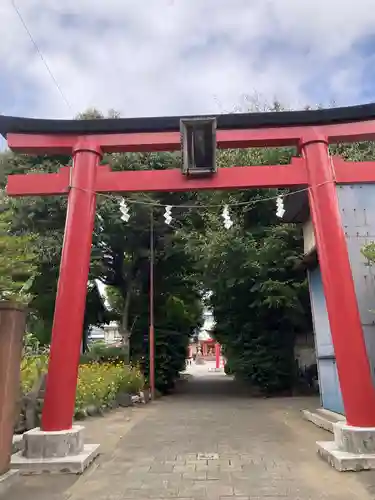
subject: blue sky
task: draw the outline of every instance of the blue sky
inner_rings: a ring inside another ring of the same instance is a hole
[[[96,107],[104,112],[114,108],[124,116],[148,116],[230,112],[237,108],[244,111],[277,99],[289,107],[300,108],[306,105],[329,104],[334,100],[339,106],[375,101],[375,11],[372,0],[304,0],[47,0],[16,0],[19,9],[71,105],[70,110],[60,95],[11,5],[11,1],[5,0],[0,4],[0,18],[2,38],[0,46],[0,113],[39,117],[67,118],[90,107]]]

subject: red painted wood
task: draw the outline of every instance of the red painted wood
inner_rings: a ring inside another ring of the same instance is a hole
[[[217,130],[217,144],[219,148],[238,148],[288,146],[297,146],[301,138],[309,130],[313,130],[326,137],[329,143],[342,142],[352,142],[374,139],[375,123],[374,119],[369,121],[311,127],[297,127],[263,128],[239,130]],[[176,151],[181,149],[180,136],[179,132],[168,132],[166,133],[108,134],[82,136],[96,143],[105,152],[131,152]],[[8,144],[11,149],[18,152],[30,154],[71,154],[79,137],[72,135],[43,135],[35,134],[31,135],[10,133],[7,137]]]
[[[235,189],[257,187],[273,187],[302,186],[307,185],[307,176],[302,158],[293,158],[291,165],[286,166],[282,165],[255,167],[233,167],[229,169],[220,169],[215,176],[203,179],[187,178],[181,175],[180,170],[156,171],[135,171],[113,172],[105,164],[99,167],[95,188],[97,192],[125,192],[148,191],[178,191],[220,189]],[[9,196],[25,196],[58,195],[68,194],[70,167],[62,167],[58,173],[52,174],[39,173],[23,174],[14,174],[9,176],[6,191]],[[339,157],[333,157],[336,183],[341,184],[370,183],[375,182],[375,162],[348,162]]]
[[[47,431],[57,431],[71,429],[74,412],[77,377],[81,345],[87,286],[96,203],[95,182],[100,157],[97,152],[87,151],[77,151],[74,157],[74,168],[72,172],[72,185],[69,195],[64,239],[55,308],[46,391],[42,416],[42,430]]]
[[[334,157],[333,160],[335,175],[336,182],[339,184],[371,183],[375,183],[375,161],[357,162],[352,162],[346,161],[340,157]]]
[[[112,172],[103,170],[98,175],[96,186],[97,192],[126,192],[149,191],[189,191],[219,189],[243,189],[256,187],[307,186],[307,177],[303,158],[293,158],[292,163],[287,165],[221,168],[213,176],[202,178],[193,178],[184,176],[179,169],[151,171],[132,171]]]
[[[338,373],[347,421],[351,426],[375,427],[375,391],[372,379],[370,366],[367,354],[345,237],[341,221],[333,169],[325,138],[316,137],[301,144],[306,161],[310,184],[309,195],[310,210],[314,229],[330,326],[336,359]]]
[[[270,187],[303,186],[307,185],[307,177],[303,158],[293,158],[290,165],[243,167],[236,167],[221,169],[212,177],[198,178],[190,178],[183,175],[179,169],[159,171],[131,171],[113,172],[106,166],[99,167],[95,185],[96,192],[180,191],[188,191],[218,189],[236,189],[256,187]],[[16,174],[8,177],[7,194],[11,196],[67,194],[69,190],[69,167],[63,167],[58,174]]]
[[[70,175],[70,167],[61,167],[58,173],[43,173],[17,174],[9,175],[6,189],[6,193],[10,196],[28,196],[51,195],[60,195],[69,193]]]
[[[42,135],[34,134],[30,135],[26,134],[17,134],[11,133],[7,135],[7,141],[9,148],[16,152],[35,155],[44,154],[56,155],[61,154],[72,154],[73,149],[78,139],[76,136]]]

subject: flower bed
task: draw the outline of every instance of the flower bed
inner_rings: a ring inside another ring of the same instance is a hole
[[[88,408],[102,409],[114,406],[119,396],[125,394],[139,394],[144,387],[144,378],[139,369],[127,366],[120,362],[115,363],[92,363],[80,365],[79,369],[76,396],[75,416],[81,418],[85,415]],[[22,394],[20,408],[21,420],[18,424],[19,430],[37,425],[42,407],[44,391],[42,381],[47,370],[48,356],[38,355],[40,356],[27,356],[23,358],[21,366],[21,386]],[[25,415],[30,407],[35,415],[35,422],[28,424]]]
[[[138,369],[126,366],[122,363],[113,364],[109,363],[100,364],[95,362],[94,364],[80,365],[79,371],[76,400],[76,411],[81,411],[89,406],[104,407],[110,406],[116,399],[119,393],[138,394],[144,386],[144,380],[142,374]]]

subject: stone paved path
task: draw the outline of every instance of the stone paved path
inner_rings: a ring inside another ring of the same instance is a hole
[[[122,439],[116,440],[114,436],[120,431],[120,420],[117,421],[117,431],[106,430],[113,445],[105,444],[103,457],[78,480],[67,477],[46,477],[24,479],[4,500],[34,499],[71,500],[118,500],[145,499],[225,500],[266,499],[313,500],[324,499],[339,500],[374,499],[374,473],[337,473],[317,457],[314,444],[317,439],[330,439],[331,435],[302,420],[298,409],[317,402],[304,399],[251,399],[241,387],[223,374],[211,373],[201,368],[199,373],[177,394],[138,410],[144,416],[132,424]],[[40,485],[33,497],[33,481]]]

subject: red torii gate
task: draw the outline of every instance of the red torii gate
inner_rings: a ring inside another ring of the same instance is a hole
[[[8,177],[7,194],[11,196],[68,195],[68,204],[65,232],[55,309],[46,392],[42,420],[42,431],[66,430],[71,428],[74,411],[76,385],[95,210],[96,194],[105,192],[172,191],[282,187],[308,187],[309,203],[315,234],[342,395],[348,424],[363,427],[375,427],[375,392],[364,340],[347,249],[339,212],[336,185],[343,184],[375,182],[375,162],[346,162],[339,158],[329,157],[328,148],[329,143],[373,140],[375,136],[375,105],[371,105],[315,111],[221,115],[217,116],[217,147],[222,148],[297,146],[302,154],[288,165],[241,167],[220,170],[211,177],[190,179],[182,175],[180,170],[111,172],[108,166],[98,165],[104,152],[118,152],[175,151],[180,149],[180,117],[77,121],[38,120],[0,116],[0,131],[6,138],[12,151],[30,154],[72,154],[74,167],[62,167],[58,173],[46,174],[12,175]]]

